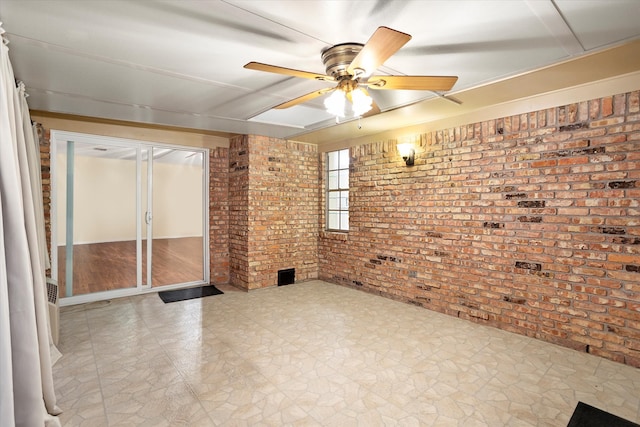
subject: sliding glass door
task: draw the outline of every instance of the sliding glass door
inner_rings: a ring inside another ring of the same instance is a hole
[[[156,287],[172,288],[208,282],[207,200],[208,174],[206,150],[189,149],[67,132],[52,131],[52,182],[54,211],[52,215],[52,247],[57,249],[53,254],[52,277],[57,277],[60,297],[71,303],[89,301],[137,293]]]
[[[204,276],[204,250],[205,252],[203,205],[203,190],[204,156],[202,152],[179,149],[154,147],[153,152],[153,162],[150,176],[153,183],[151,194],[152,219],[149,223],[148,233],[152,236],[152,240],[147,240],[151,246],[152,267],[151,272],[151,282],[154,287],[180,283],[186,283],[202,281]]]

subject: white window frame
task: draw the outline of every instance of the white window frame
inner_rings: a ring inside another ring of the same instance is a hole
[[[326,169],[326,231],[348,232],[349,228],[349,148],[341,150],[327,152],[326,159],[327,168]]]

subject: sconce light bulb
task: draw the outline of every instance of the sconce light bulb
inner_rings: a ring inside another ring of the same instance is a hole
[[[402,143],[397,145],[398,150],[400,155],[405,162],[407,166],[413,166],[415,158],[415,150],[412,144],[408,143]]]

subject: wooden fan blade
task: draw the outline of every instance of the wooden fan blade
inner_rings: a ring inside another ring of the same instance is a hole
[[[373,101],[372,104],[372,109],[366,113],[362,116],[364,118],[376,115],[380,113],[381,111],[378,105],[377,105],[375,101]]]
[[[443,91],[449,91],[454,85],[459,77],[456,76],[376,76],[370,79],[366,83],[370,89],[383,90],[420,90]]]
[[[298,70],[282,67],[262,63],[254,62],[249,62],[243,68],[286,75],[303,78],[318,80],[331,81],[336,81],[333,77],[327,75]]]
[[[411,39],[411,35],[382,26],[377,29],[348,67],[348,73],[355,76],[369,76],[392,55]],[[357,70],[364,70],[364,73],[358,74]]]
[[[332,91],[336,88],[328,88],[326,89],[318,90],[301,96],[286,102],[273,107],[275,109],[285,109],[303,103]]]

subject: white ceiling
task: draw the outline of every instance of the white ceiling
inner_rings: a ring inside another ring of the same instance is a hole
[[[322,98],[285,110],[271,110],[273,106],[320,88],[330,87],[329,83],[243,69],[245,63],[254,61],[318,73],[325,72],[320,56],[322,49],[343,42],[365,43],[378,26],[386,26],[410,34],[414,37],[374,74],[406,75],[456,75],[460,78],[449,95],[455,98],[471,89],[640,39],[640,0],[469,0],[347,1],[263,0],[189,1],[1,0],[0,19],[7,35],[15,76],[26,84],[30,107],[35,110],[232,133],[249,133],[297,139],[326,128],[340,126],[323,110]],[[380,120],[390,111],[420,103],[442,95],[424,91],[371,91],[383,114],[365,120]],[[404,109],[414,117],[394,120],[395,126],[421,122],[410,107]]]

